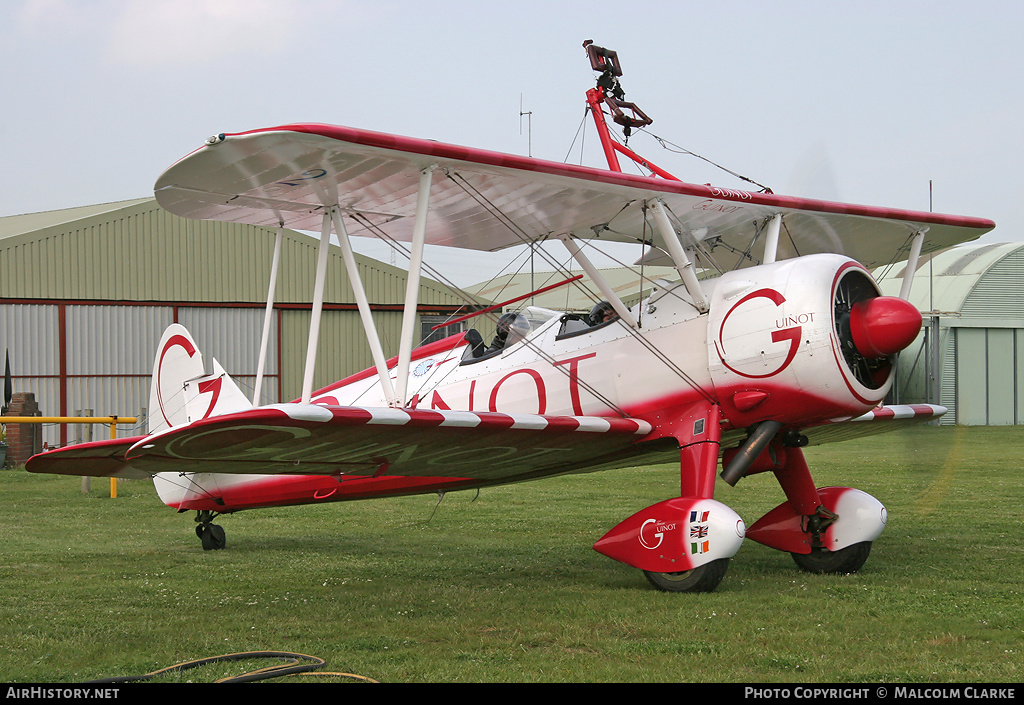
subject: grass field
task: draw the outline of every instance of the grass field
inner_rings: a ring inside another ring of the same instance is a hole
[[[872,493],[888,507],[890,520],[862,572],[851,576],[818,576],[799,572],[790,557],[747,540],[715,593],[669,595],[652,589],[641,573],[601,556],[590,547],[610,527],[645,506],[678,494],[678,471],[670,466],[637,468],[447,495],[438,507],[436,496],[244,512],[219,519],[227,532],[228,550],[203,552],[195,535],[192,514],[176,514],[161,504],[149,482],[121,482],[118,499],[109,499],[105,480],[83,496],[78,478],[36,476],[17,469],[2,472],[0,591],[0,682],[65,682],[146,673],[178,662],[220,654],[259,650],[293,651],[325,658],[328,670],[354,673],[385,682],[1021,682],[1024,678],[1024,427],[924,428],[807,450],[818,485],[845,484]],[[758,475],[716,492],[750,524],[784,498],[771,475]],[[164,678],[208,682],[246,669],[231,663]]]

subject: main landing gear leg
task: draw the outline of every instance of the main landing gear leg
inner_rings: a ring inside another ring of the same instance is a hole
[[[719,405],[697,405],[690,417],[684,419],[680,433],[680,497],[713,498],[721,439],[721,418]]]
[[[745,529],[738,513],[713,499],[719,447],[722,440],[721,413],[717,404],[702,402],[674,410],[660,418],[659,437],[675,439],[680,449],[680,496],[642,509],[604,535],[593,547],[597,551],[642,571],[654,587],[672,592],[707,592],[715,589],[724,576],[731,557],[739,550]]]
[[[674,592],[707,592],[715,589],[724,576],[730,558],[736,554],[743,540],[745,529],[742,519],[727,506],[712,499],[721,437],[720,408],[709,402],[700,402],[674,410],[662,417],[659,435],[677,440],[680,448],[681,496],[652,505],[621,522],[593,545],[596,551],[643,571],[649,582],[659,589]]]
[[[811,549],[811,553],[790,552],[798,567],[808,572],[818,573],[855,572],[864,562],[870,549],[870,542],[859,563],[850,570],[839,570],[850,563],[849,559],[842,556],[842,551],[832,553],[825,548],[824,534],[839,516],[825,507],[812,478],[802,451],[799,447],[789,447],[783,451],[784,464],[773,471],[794,512],[802,517],[802,530],[807,534]]]
[[[719,405],[698,405],[680,422],[680,497],[685,498],[713,499],[721,437],[720,410]],[[726,573],[730,558],[724,557],[699,565],[688,570],[671,572],[643,571],[649,582],[659,589],[671,592],[710,592],[716,588]]]
[[[771,469],[787,497],[787,502],[767,514],[748,530],[747,537],[771,547],[789,552],[797,565],[803,570],[814,573],[853,573],[860,569],[868,557],[873,539],[881,533],[886,520],[885,508],[868,494],[848,488],[816,488],[802,451],[798,445],[786,445],[773,443],[751,468],[755,472]],[[846,516],[845,521],[837,526],[842,514]]]
[[[226,545],[226,538],[224,530],[221,526],[212,523],[212,521],[217,515],[213,512],[209,510],[198,511],[195,520],[197,524],[195,531],[197,536],[201,539],[203,550],[217,550],[224,549]]]

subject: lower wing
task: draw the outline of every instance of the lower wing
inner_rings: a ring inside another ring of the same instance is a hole
[[[30,472],[119,477],[151,476],[161,472],[298,475],[336,475],[426,477],[455,477],[487,483],[508,482],[554,474],[619,466],[633,460],[649,445],[637,442],[652,431],[650,424],[636,419],[501,414],[435,410],[413,410],[292,404],[280,404],[206,419],[148,436],[72,446],[32,457],[26,467]]]
[[[897,430],[909,426],[936,420],[948,411],[945,407],[927,404],[891,405],[878,407],[858,417],[833,420],[812,428],[805,429],[803,433],[808,437],[810,445],[818,445],[848,440]]]
[[[643,420],[596,417],[563,417],[469,412],[281,404],[207,419],[152,435],[74,445],[33,456],[25,466],[29,472],[101,477],[144,478],[163,472],[280,475],[353,475],[363,477],[453,478],[483,484],[496,484],[564,473],[674,460],[676,445],[669,439],[642,443],[652,426]],[[837,419],[803,431],[812,446],[887,432],[939,418],[948,410],[936,405],[898,405],[878,407],[856,418]],[[731,440],[732,433],[722,438],[724,446]]]

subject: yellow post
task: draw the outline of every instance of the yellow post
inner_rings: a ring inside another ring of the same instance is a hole
[[[117,498],[117,477],[110,477],[110,498]],[[116,429],[117,417],[112,415],[110,426],[110,436],[111,440],[116,440]]]

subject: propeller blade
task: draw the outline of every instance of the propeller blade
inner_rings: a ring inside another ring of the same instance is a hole
[[[10,367],[9,354],[9,350],[5,350],[5,368],[4,391],[4,403],[3,405],[5,409],[9,406],[13,396],[13,382]]]

